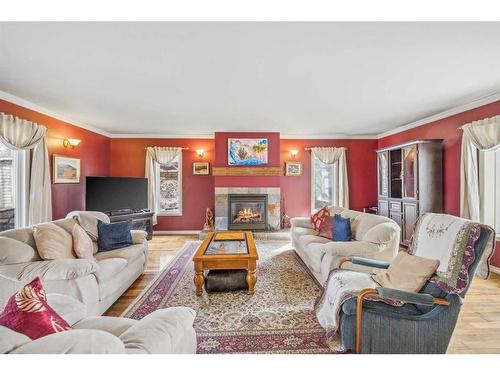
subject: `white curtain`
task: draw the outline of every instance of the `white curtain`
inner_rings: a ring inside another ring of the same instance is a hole
[[[500,115],[493,117],[477,121],[467,124],[462,127],[463,132],[461,156],[461,216],[474,221],[480,221],[481,215],[481,204],[479,190],[479,160],[478,151],[492,151],[500,148]]]
[[[33,149],[29,197],[29,224],[31,225],[52,220],[51,190],[50,167],[47,144],[46,143],[46,128],[35,123],[2,113],[0,113],[0,140],[7,147],[13,150],[24,150]]]
[[[337,163],[335,170],[334,183],[334,189],[333,205],[340,207],[349,208],[349,189],[346,158],[346,148],[340,147],[341,148],[329,147],[313,147],[311,150],[312,154],[325,164],[333,164]]]
[[[157,212],[159,212],[159,199],[157,185],[159,182],[159,178],[157,164],[164,164],[172,161],[179,155],[183,148],[175,147],[146,147],[145,176],[148,180],[148,208],[154,213],[153,218],[153,225],[157,225]]]

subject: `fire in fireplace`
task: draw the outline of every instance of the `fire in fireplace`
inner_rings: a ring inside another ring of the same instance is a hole
[[[228,230],[266,230],[268,226],[267,219],[267,195],[245,194],[230,194],[228,198]]]

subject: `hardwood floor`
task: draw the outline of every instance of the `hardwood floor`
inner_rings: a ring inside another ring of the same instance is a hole
[[[500,275],[493,274],[489,280],[475,279],[465,299],[456,328],[449,346],[448,353],[464,354],[481,353],[500,353]],[[155,236],[153,240],[149,242],[149,258],[145,273],[135,281],[133,285],[112,305],[104,315],[113,316],[119,316],[164,267],[175,257],[186,241],[193,240],[198,240],[198,236],[192,235],[173,235],[171,236]]]

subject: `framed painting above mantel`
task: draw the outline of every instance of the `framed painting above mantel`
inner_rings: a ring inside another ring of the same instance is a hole
[[[268,149],[269,143],[267,138],[228,138],[228,166],[251,166],[268,165]]]

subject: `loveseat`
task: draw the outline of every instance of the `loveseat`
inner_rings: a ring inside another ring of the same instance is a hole
[[[351,222],[352,241],[344,242],[334,241],[320,236],[312,227],[310,217],[296,217],[291,219],[291,235],[293,247],[321,285],[325,283],[331,270],[338,267],[339,260],[348,256],[360,256],[366,258],[384,261],[390,261],[396,256],[399,249],[400,237],[400,227],[390,218],[332,206],[328,208],[331,215],[338,214],[345,218],[349,218]],[[349,266],[356,270],[361,266]]]
[[[97,252],[97,245],[94,240],[94,253],[95,260],[87,259],[70,259],[42,260],[37,251],[32,227],[27,227],[0,232],[0,309],[4,306],[9,298],[21,288],[38,276],[42,280],[46,293],[57,293],[72,296],[86,306],[87,315],[102,315],[144,271],[147,262],[148,248],[145,231],[132,230],[133,245],[124,248],[103,252]],[[71,212],[68,218],[52,221],[57,225],[71,234],[73,227],[77,221],[72,217],[80,212]],[[89,214],[109,224],[109,219],[105,214],[98,212],[86,212]]]
[[[4,326],[0,326],[0,353],[21,354],[164,354],[195,354],[197,342],[193,323],[196,315],[193,309],[185,307],[176,307],[158,310],[139,320],[115,317],[87,317],[85,306],[74,298],[60,294],[47,294],[47,300],[50,306],[71,326],[70,330],[51,334],[34,340],[23,334],[14,331]]]

